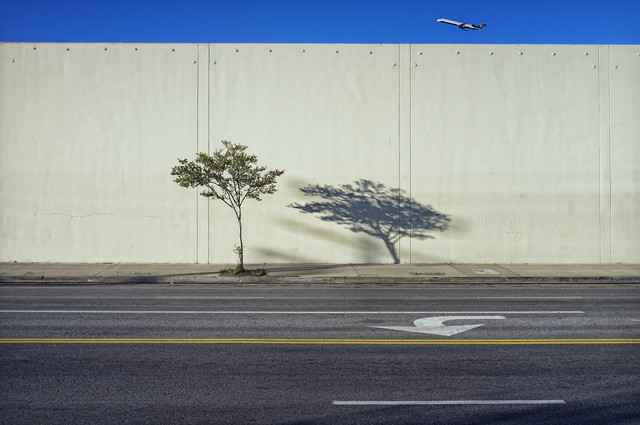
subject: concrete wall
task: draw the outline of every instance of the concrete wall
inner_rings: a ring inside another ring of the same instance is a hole
[[[236,222],[230,208],[173,184],[170,172],[178,157],[193,158],[196,151],[212,152],[225,140],[246,144],[266,166],[287,170],[279,180],[279,191],[259,202],[247,201],[244,213],[246,262],[471,262],[638,262],[640,255],[640,46],[397,45],[0,44],[0,261],[167,262],[235,262]]]

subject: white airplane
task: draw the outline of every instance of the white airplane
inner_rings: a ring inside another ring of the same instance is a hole
[[[457,26],[459,28],[465,31],[472,30],[480,30],[487,26],[483,23],[478,26],[465,22],[463,23],[446,19],[438,19],[437,21],[439,22]]]

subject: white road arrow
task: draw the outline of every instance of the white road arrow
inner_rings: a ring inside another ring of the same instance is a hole
[[[497,319],[506,319],[502,316],[439,316],[437,317],[420,318],[414,321],[414,326],[405,327],[397,326],[373,326],[377,328],[431,334],[445,336],[450,336],[479,327],[484,325],[482,324],[468,325],[448,326],[444,325],[444,321],[457,320],[474,320]]]

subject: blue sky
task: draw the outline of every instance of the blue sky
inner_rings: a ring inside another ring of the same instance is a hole
[[[452,43],[565,44],[640,44],[640,0],[411,0],[149,0],[0,0],[0,42],[102,42],[251,43]],[[436,22],[438,18],[488,24],[484,30],[464,32],[454,27]]]

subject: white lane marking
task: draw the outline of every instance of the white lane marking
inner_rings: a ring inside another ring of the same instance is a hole
[[[344,314],[584,314],[584,311],[198,311],[154,310],[0,310],[0,314],[5,313],[48,314],[58,313],[61,314],[270,314],[277,315],[300,314],[325,314],[329,315],[333,314],[337,315]]]
[[[2,295],[2,298],[48,299],[95,299],[99,300],[104,299],[190,299],[253,299],[316,299],[321,297],[289,297],[259,296],[76,296],[72,296],[40,295]],[[337,297],[329,299],[342,299]]]
[[[366,400],[360,401],[356,400],[350,401],[346,400],[337,400],[332,402],[333,405],[340,405],[344,406],[348,405],[355,406],[378,405],[389,405],[393,406],[414,405],[520,405],[524,404],[529,405],[533,404],[537,405],[544,404],[566,404],[565,400],[407,400],[403,401],[399,400],[381,400],[377,401],[373,400]]]
[[[543,296],[494,296],[490,297],[475,297],[478,299],[546,299],[544,300],[551,299],[582,299],[585,297],[577,296],[565,296],[557,297],[551,296],[547,297]]]
[[[184,299],[188,300],[211,299],[226,299],[241,300],[248,299],[246,300],[263,299],[292,299],[291,297],[282,297],[250,296],[155,296],[154,299]],[[312,299],[312,297],[308,297],[308,299]],[[298,298],[293,298],[294,299]]]
[[[116,296],[57,296],[35,295],[2,295],[2,299],[37,299],[54,301],[57,300],[124,300],[151,299],[154,297],[138,297]]]
[[[421,318],[414,321],[414,326],[407,327],[395,326],[371,326],[377,328],[378,328],[429,334],[444,336],[450,336],[461,333],[484,325],[482,324],[451,326],[447,326],[442,322],[453,320],[471,320],[506,319],[502,316],[441,316],[437,317]]]
[[[480,297],[476,296],[458,297],[433,297],[426,295],[422,295],[402,297],[351,297],[345,296],[341,297],[305,296],[293,297],[283,296],[150,296],[58,296],[36,295],[2,295],[2,299],[61,299],[100,300],[104,299],[111,300],[133,299],[150,300],[154,299],[201,300],[217,299],[246,300],[262,299],[267,300],[361,300],[365,301],[370,300],[419,300],[423,301],[438,300],[466,300],[489,299],[584,299],[584,297],[560,297],[512,296],[488,296]],[[603,297],[591,297],[587,299],[611,299]]]
[[[284,296],[154,296],[150,297],[146,296],[65,296],[33,295],[0,295],[4,299],[49,299],[53,300],[62,299],[85,299],[89,300],[93,299],[98,300],[107,299],[144,300],[161,299],[210,300],[208,299],[251,300],[257,299],[266,300],[359,300],[365,301],[374,300],[409,300],[414,301],[418,300],[422,301],[445,300],[467,300],[492,299],[507,300],[512,299],[516,300],[523,299],[542,300],[565,299],[605,300],[614,299],[637,299],[637,297],[594,297],[572,296],[486,296],[434,297],[427,295],[421,295],[402,297],[389,297],[385,296],[375,297],[355,297],[343,296],[339,297],[311,296],[292,297]]]

